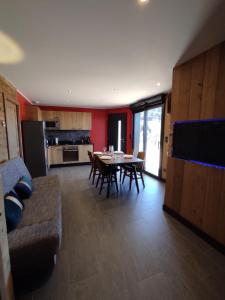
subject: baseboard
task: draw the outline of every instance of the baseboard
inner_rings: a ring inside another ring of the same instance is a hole
[[[65,167],[78,166],[89,165],[92,163],[88,162],[83,162],[85,163],[74,163],[68,164],[70,163],[66,164],[61,164],[51,165],[50,168],[54,168]]]
[[[163,210],[172,216],[186,226],[191,230],[197,235],[208,243],[224,255],[225,255],[225,246],[221,243],[216,240],[200,229],[196,226],[194,225],[172,209],[165,205],[163,205]]]

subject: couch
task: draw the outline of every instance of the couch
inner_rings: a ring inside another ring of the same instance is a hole
[[[61,200],[60,184],[57,176],[47,176],[33,179],[33,185],[34,189],[31,198],[24,200],[24,205],[23,216],[21,221],[15,230],[11,231],[8,235],[9,248],[12,274],[16,288],[20,288],[24,285],[32,286],[32,281],[43,276],[54,266],[54,259],[60,245],[62,233]],[[21,158],[15,158],[0,165],[0,175],[2,180],[3,190],[4,194],[8,193],[22,176],[26,176],[31,178],[30,174]]]

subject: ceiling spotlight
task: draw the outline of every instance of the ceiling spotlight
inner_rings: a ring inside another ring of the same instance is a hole
[[[162,83],[158,82],[155,84],[159,87],[162,85],[160,84]]]
[[[139,5],[145,5],[149,3],[149,0],[138,0]]]
[[[35,104],[39,104],[41,102],[37,100],[36,100],[32,102]]]

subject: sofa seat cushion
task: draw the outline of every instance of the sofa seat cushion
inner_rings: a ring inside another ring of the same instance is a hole
[[[9,248],[11,265],[13,276],[16,277],[26,273],[32,273],[35,269],[35,272],[45,268],[47,264],[51,262],[52,257],[56,254],[60,244],[61,232],[61,220],[59,219],[57,220],[44,222],[40,224],[36,224],[31,226],[26,226],[21,229],[16,229],[8,234]]]
[[[61,211],[61,198],[60,185],[59,180],[57,176],[46,176],[48,177],[35,178],[33,181],[33,191],[32,195],[30,199],[24,200],[24,205],[25,205],[23,213],[23,217],[17,229],[23,228],[25,226],[30,226],[34,224],[38,224],[44,222],[50,221],[56,218],[60,217]]]

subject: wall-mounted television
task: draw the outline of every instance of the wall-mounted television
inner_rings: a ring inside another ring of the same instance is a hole
[[[182,159],[221,167],[225,167],[225,119],[214,119],[212,120],[184,121],[174,123],[173,134],[172,155],[173,157]]]

